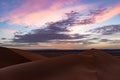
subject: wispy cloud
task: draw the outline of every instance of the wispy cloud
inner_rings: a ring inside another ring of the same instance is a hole
[[[0,29],[0,31],[5,33],[12,34],[17,32],[17,30],[7,29]]]
[[[97,28],[89,30],[88,32],[97,33],[101,34],[102,35],[111,35],[115,33],[120,33],[120,24],[116,25],[110,25]]]
[[[99,23],[107,20],[115,16],[116,15],[120,14],[120,3],[117,4],[111,7],[108,7],[107,9],[104,13],[100,14],[97,16],[96,17],[96,22]]]
[[[120,45],[120,40],[116,40],[108,39],[100,39],[99,42],[107,43],[111,44],[115,44]]]
[[[54,21],[56,21],[62,18],[61,15],[62,17],[63,13],[68,12],[72,10],[83,10],[89,7],[91,5],[74,5],[73,7],[73,4],[80,1],[81,0],[50,0],[52,1],[46,0],[47,1],[39,0],[26,0],[24,4],[17,8],[11,11],[7,17],[4,17],[4,20],[8,20],[10,24],[14,24],[27,25],[39,25],[43,24],[47,22]]]
[[[38,25],[36,26],[42,25],[47,22],[51,22],[52,21],[54,22],[58,20],[62,19],[63,13],[69,12],[73,10],[74,11],[80,11],[88,9],[90,9],[90,7],[94,5],[90,4],[82,4],[76,5],[74,4],[82,1],[80,0],[50,0],[52,1],[46,0],[47,1],[39,0],[26,0],[23,4],[15,9],[13,9],[13,10],[9,12],[7,16],[2,18],[0,21],[4,21],[7,20],[10,24],[27,25]],[[93,21],[96,21],[96,23],[99,23],[107,20],[118,14],[120,14],[120,7],[119,9],[120,4],[119,3],[111,7],[109,7],[109,6],[105,8],[98,9],[91,11],[89,15],[86,15],[86,19],[84,19],[79,23],[83,24],[86,22],[87,24],[89,23],[93,23]]]

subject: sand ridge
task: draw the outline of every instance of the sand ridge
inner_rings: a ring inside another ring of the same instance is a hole
[[[29,62],[30,60],[20,55],[19,55],[12,51],[7,48],[0,47],[0,68],[12,65],[26,62]]]
[[[30,59],[31,61],[42,60],[46,59],[48,58],[39,54],[34,53],[25,51],[23,50],[15,49],[11,49],[12,51],[16,53],[25,57],[26,58]]]
[[[0,80],[120,80],[120,60],[117,58],[112,56],[105,52],[99,50],[93,49],[86,51],[79,54],[70,54],[47,59],[34,61],[32,62],[28,62],[16,65],[10,66],[3,68],[0,69]]]

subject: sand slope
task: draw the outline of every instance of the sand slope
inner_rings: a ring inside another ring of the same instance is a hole
[[[116,58],[120,59],[120,56],[116,56]]]
[[[97,76],[98,80],[120,80],[120,60],[118,58],[114,57],[113,56],[106,53],[102,51],[93,49],[93,50],[88,51],[88,54],[92,54],[94,57],[94,61],[96,66]]]
[[[15,49],[11,49],[12,51],[20,55],[21,55],[26,58],[32,61],[41,60],[47,59],[48,58],[39,54],[28,52],[23,50]]]
[[[97,50],[93,49],[88,51],[81,53],[83,54],[73,54],[57,57],[41,61],[37,61],[25,63],[17,65],[4,68],[0,69],[0,80],[120,80],[120,60],[116,58],[115,58],[108,54],[104,52]]]
[[[7,48],[0,47],[0,68],[5,67],[10,65],[19,64],[20,63],[29,62],[30,60],[20,55],[19,55],[12,51]]]
[[[33,61],[46,59],[48,58],[41,55],[32,53],[22,50],[16,49],[12,49],[8,48],[0,47],[0,68],[12,65],[21,63]]]

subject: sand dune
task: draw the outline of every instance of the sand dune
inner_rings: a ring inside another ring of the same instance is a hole
[[[47,59],[47,57],[42,56],[38,54],[31,53],[26,51],[16,49],[12,49],[8,48],[0,47],[0,68],[12,65],[26,62],[38,60]]]
[[[20,55],[19,55],[12,51],[7,48],[0,47],[0,68],[5,67],[10,65],[19,64],[20,63],[29,62],[30,60]]]
[[[116,56],[116,58],[120,59],[120,56]]]
[[[96,50],[93,49],[93,50],[88,51],[89,54],[93,54],[96,67],[97,74],[98,80],[120,80],[120,60],[118,58],[114,57],[113,56],[106,53],[102,51]]]
[[[87,51],[80,54],[73,54],[57,57],[44,60],[40,61],[36,61],[32,62],[24,63],[17,65],[7,67],[3,68],[0,69],[0,80],[120,80],[120,60],[104,52],[97,50],[93,49],[88,51]]]
[[[57,55],[54,51],[54,53],[50,53],[46,52],[48,53],[41,52],[37,53],[39,54],[46,57],[50,58],[62,56],[66,55],[68,54],[62,53],[57,53]]]
[[[32,61],[41,60],[47,59],[48,58],[39,54],[28,52],[23,50],[15,49],[11,49],[12,51],[18,54],[23,56],[28,59]]]

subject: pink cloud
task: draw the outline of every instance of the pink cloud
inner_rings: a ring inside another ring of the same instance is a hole
[[[91,5],[86,5],[70,6],[73,4],[78,1],[81,1],[79,0],[51,0],[52,1],[54,2],[50,2],[50,0],[46,0],[47,1],[39,0],[26,0],[26,2],[18,8],[10,12],[8,16],[3,19],[5,20],[9,20],[9,23],[12,24],[30,25],[42,25],[47,22],[56,21],[61,19],[64,13],[68,12],[72,10],[83,10],[89,7]],[[50,3],[52,4],[47,4]]]
[[[79,30],[80,32],[82,28],[83,30],[87,28],[85,27],[89,27],[93,25],[94,24],[100,23],[108,20],[109,19],[110,19],[115,16],[119,14],[120,14],[120,3],[118,4],[117,4],[111,7],[108,7],[108,8],[104,10],[105,9],[101,10],[97,10],[98,12],[95,11],[95,13],[92,13],[86,17],[84,19],[84,17],[80,20],[88,20],[86,19],[90,20],[88,19],[93,19],[93,23],[88,24],[86,25],[87,24],[82,24],[75,26],[70,29],[73,30],[69,33],[79,33]],[[83,31],[83,33],[84,33],[84,32]]]
[[[104,13],[97,16],[96,15],[96,19],[97,23],[99,23],[107,20],[115,16],[116,15],[120,14],[120,3],[110,8]]]
[[[17,32],[17,30],[7,29],[1,29],[0,31],[1,31],[5,33],[12,34]]]
[[[53,0],[55,1],[51,7],[49,8],[52,9],[56,9],[60,8],[64,6],[68,6],[75,3],[76,2],[80,0]]]

